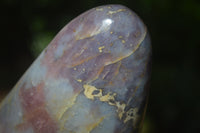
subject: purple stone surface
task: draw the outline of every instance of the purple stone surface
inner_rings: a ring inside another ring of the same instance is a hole
[[[107,5],[94,8],[82,14],[73,20],[62,29],[51,42],[48,46],[35,61],[19,81],[7,97],[3,101],[0,106],[0,132],[3,133],[137,133],[141,128],[143,116],[145,111],[150,73],[151,47],[147,29],[140,18],[132,11],[126,7],[121,5]]]

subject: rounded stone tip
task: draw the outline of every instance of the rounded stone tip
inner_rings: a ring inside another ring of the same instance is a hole
[[[151,49],[150,41],[146,27],[142,21],[135,13],[125,6],[119,5],[107,5],[97,7],[87,11],[74,19],[61,30],[37,59],[20,80],[13,90],[3,102],[0,108],[0,132],[41,133],[41,132],[56,133],[69,132],[84,133],[88,132],[95,133],[136,133],[139,131],[146,104],[148,83],[150,75]]]

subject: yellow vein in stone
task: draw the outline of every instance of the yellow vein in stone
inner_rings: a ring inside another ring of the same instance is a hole
[[[63,131],[62,132],[65,130],[67,130],[65,127],[65,123],[67,123],[67,121],[70,116],[73,117],[74,116],[74,112],[69,112],[65,118],[64,116],[62,120],[60,120],[60,126],[59,131]]]
[[[108,11],[107,15],[111,15],[116,13],[126,11],[126,9],[119,9],[115,11]]]
[[[95,77],[89,81],[87,82],[90,83],[94,81],[99,78],[100,74],[103,72],[104,68],[104,66],[102,66],[98,71]]]
[[[125,114],[125,117],[123,121],[125,123],[131,120],[136,121],[139,117],[139,115],[137,115],[138,111],[138,108],[131,108],[126,112],[125,113],[125,109],[127,105],[127,104],[119,102],[120,101],[116,101],[115,96],[117,95],[116,93],[108,92],[108,93],[104,95],[103,96],[102,89],[98,89],[94,86],[93,86],[86,84],[84,86],[83,84],[84,91],[84,95],[89,99],[94,100],[95,97],[99,99],[100,101],[108,103],[109,105],[117,107],[117,110],[116,110],[118,114],[119,119],[122,120],[122,119]],[[99,91],[99,93],[97,94],[93,94],[94,91]]]
[[[139,116],[137,115],[138,109],[139,108],[133,108],[129,109],[126,113],[126,118],[124,119],[124,123],[125,123],[132,119],[133,120],[136,122]]]
[[[141,39],[140,39],[138,44],[136,46],[134,50],[133,48],[133,51],[126,55],[122,57],[120,57],[113,61],[106,63],[105,63],[104,67],[105,66],[116,63],[117,62],[124,59],[125,58],[129,57],[131,55],[138,49],[142,42],[145,38],[147,33],[147,30],[145,26],[145,32]]]
[[[121,61],[119,61],[119,63],[114,73],[115,76],[118,75],[121,64]]]
[[[88,62],[88,61],[93,59],[97,57],[98,56],[100,55],[98,53],[97,55],[88,57],[84,59],[76,61],[75,63],[70,65],[71,66],[67,66],[70,68],[75,67],[84,63],[84,62]]]
[[[103,8],[96,8],[96,11],[103,11]]]
[[[88,133],[89,133],[97,127],[104,119],[104,117],[102,117],[95,123],[93,123],[87,127]]]
[[[84,95],[89,99],[94,100],[95,97],[99,99],[100,101],[108,103],[109,105],[117,107],[117,111],[119,119],[121,120],[125,111],[124,111],[126,107],[126,104],[120,102],[115,100],[115,96],[118,94],[109,92],[106,94],[104,96],[102,92],[104,91],[102,89],[98,89],[94,86],[93,86],[86,84],[84,86],[83,84],[84,91]],[[93,94],[94,91],[99,91],[98,94]]]
[[[66,111],[67,112],[68,109],[72,107],[75,103],[76,99],[79,94],[78,92],[76,95],[75,93],[75,97],[74,95],[71,99],[67,100],[67,101],[69,104],[63,108],[62,107],[61,111],[58,112],[57,117],[59,121],[64,115]]]

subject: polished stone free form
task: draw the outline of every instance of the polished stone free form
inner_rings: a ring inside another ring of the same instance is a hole
[[[149,77],[149,72],[151,49],[150,43],[146,27],[138,16],[128,8],[120,5],[107,5],[94,8],[82,14],[73,20],[62,29],[50,43],[46,49],[44,50],[18,82],[9,94],[3,101],[0,106],[0,132],[3,133],[133,133],[137,133],[141,127],[143,117],[146,104],[147,92]]]

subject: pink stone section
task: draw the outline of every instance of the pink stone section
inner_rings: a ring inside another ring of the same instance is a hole
[[[41,83],[36,86],[37,87],[27,88],[25,90],[24,86],[25,86],[24,84],[20,90],[20,94],[22,107],[24,111],[24,116],[26,124],[23,124],[19,125],[18,129],[24,130],[27,126],[31,126],[33,128],[34,132],[35,133],[56,133],[56,124],[49,114],[48,113],[45,108],[45,98],[43,89],[44,87],[44,83]]]

